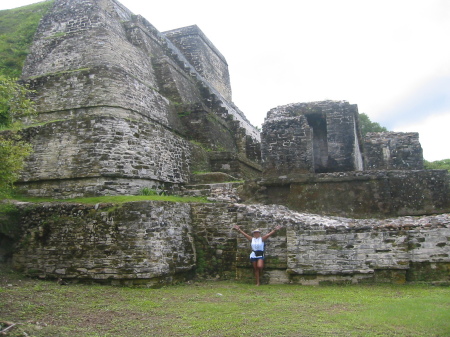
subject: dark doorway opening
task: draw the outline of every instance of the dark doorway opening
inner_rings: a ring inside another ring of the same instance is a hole
[[[310,114],[305,114],[309,125],[313,131],[313,147],[314,165],[314,169],[316,173],[324,173],[329,172],[328,161],[328,153],[327,130],[327,126],[326,117],[325,113],[314,113]]]

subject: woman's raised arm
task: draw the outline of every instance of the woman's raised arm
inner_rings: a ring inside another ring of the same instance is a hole
[[[281,229],[281,226],[279,225],[274,228],[276,229],[274,229],[270,232],[262,237],[262,240],[265,241],[272,235],[280,229]]]
[[[234,229],[236,229],[239,233],[243,234],[250,242],[252,240],[252,236],[248,235],[248,234],[241,230],[240,226],[236,225],[234,225]]]

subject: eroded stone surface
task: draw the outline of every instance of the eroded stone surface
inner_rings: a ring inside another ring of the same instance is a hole
[[[41,20],[23,70],[23,78],[34,91],[33,97],[38,113],[36,122],[41,122],[24,131],[34,148],[33,156],[28,159],[22,176],[18,183],[28,194],[62,198],[81,195],[138,194],[138,187],[163,186],[177,188],[188,181],[192,170],[196,170],[196,164],[192,164],[191,157],[204,157],[206,169],[211,170],[210,151],[226,151],[232,154],[225,164],[234,166],[235,172],[244,178],[249,171],[243,171],[233,163],[237,154],[244,159],[237,162],[251,161],[259,175],[259,133],[248,121],[243,113],[232,103],[228,67],[224,58],[198,27],[192,26],[163,34],[142,17],[134,15],[116,0],[98,1],[56,0],[50,10]],[[120,181],[110,189],[104,184],[113,180]],[[123,179],[131,179],[128,188]],[[189,32],[188,36],[180,36],[180,32]]]
[[[412,132],[407,133],[395,132],[374,132],[366,134],[364,141],[366,169],[371,170],[419,170],[423,169],[423,151],[419,141],[419,134]]]
[[[282,175],[293,175],[311,172],[312,173],[353,171],[363,170],[361,142],[358,121],[358,113],[357,106],[344,101],[319,101],[321,102],[301,103],[291,104],[275,108],[269,111],[263,127],[262,142],[263,175],[267,176]]]
[[[258,227],[264,234],[278,225],[282,226],[281,230],[267,241],[265,282],[315,284],[326,281],[339,282],[343,281],[354,282],[372,281],[395,282],[434,281],[449,282],[450,250],[450,214],[416,217],[411,216],[385,219],[356,219],[299,213],[277,205],[248,205],[232,203],[188,204],[149,201],[127,203],[122,206],[65,204],[21,205],[21,233],[13,259],[14,266],[32,275],[57,278],[105,280],[123,283],[163,283],[184,277],[195,271],[212,276],[246,278],[249,274],[249,242],[232,228],[237,223],[248,233]]]

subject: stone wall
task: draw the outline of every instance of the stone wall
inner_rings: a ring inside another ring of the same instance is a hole
[[[301,103],[291,104],[275,108],[269,111],[263,127],[262,138],[262,156],[264,176],[288,175],[292,176],[304,173],[339,172],[363,170],[361,142],[358,120],[358,113],[356,105],[352,105],[344,101],[320,101],[322,102]]]
[[[281,121],[266,121],[263,128],[261,150],[264,176],[274,176],[293,175],[311,172],[314,173],[313,139],[312,130],[307,123],[306,116],[293,117],[285,118]]]
[[[44,122],[65,119],[71,119],[101,114],[146,121],[151,120],[170,128],[174,128],[182,133],[181,125],[172,123],[176,113],[174,109],[165,98],[146,84],[135,79],[132,74],[124,72],[119,66],[113,69],[103,66],[94,67],[67,71],[29,79],[30,88],[37,91],[33,97],[38,112],[37,121]]]
[[[377,217],[415,215],[444,213],[450,211],[450,179],[447,170],[409,170],[405,171],[369,171],[330,173],[302,175],[293,178],[275,179],[266,178],[259,183],[264,189],[260,197],[262,202],[285,205],[294,210],[322,214],[330,214],[353,217]]]
[[[359,282],[370,281],[403,283],[409,281],[421,281],[430,280],[438,274],[445,280],[449,280],[449,255],[448,238],[450,233],[448,225],[448,215],[441,216],[416,218],[409,217],[384,220],[380,221],[368,220],[356,220],[350,221],[338,218],[329,218],[325,225],[322,219],[312,216],[307,221],[303,219],[288,230],[288,273],[292,275],[294,282],[299,282],[305,284],[316,284],[322,282],[329,282],[344,281]],[[435,276],[426,275],[430,273]]]
[[[364,139],[365,167],[368,170],[418,170],[423,169],[423,152],[419,140],[419,134],[414,132],[407,133],[395,132],[378,132],[367,134]]]
[[[28,160],[20,182],[22,189],[36,195],[63,197],[84,195],[123,194],[138,193],[139,187],[168,186],[187,183],[191,172],[191,157],[204,157],[209,150],[234,152],[255,161],[254,150],[259,142],[259,133],[232,102],[226,61],[198,28],[194,27],[196,39],[182,42],[175,39],[177,46],[142,17],[134,15],[116,0],[55,0],[52,8],[41,20],[23,70],[23,79],[33,88],[38,115],[29,130],[25,131],[34,146],[34,155]]]
[[[18,244],[17,252],[14,256],[14,266],[33,276],[56,278],[106,281],[114,283],[135,283],[143,282],[155,285],[170,282],[175,278],[180,277],[193,269],[196,259],[189,205],[159,202],[134,202],[121,206],[105,205],[87,206],[76,204],[49,204],[39,205],[25,212],[22,219],[23,235]]]
[[[18,187],[28,195],[67,198],[90,195],[139,194],[139,190],[145,187],[153,188],[163,186],[162,182],[169,182],[173,184],[182,184],[188,181],[191,147],[190,143],[159,124],[150,122],[145,123],[114,117],[92,116],[52,122],[36,127],[30,127],[24,130],[25,139],[29,140],[33,146],[34,152],[27,160],[27,164]]]
[[[260,165],[252,161],[245,157],[235,153],[229,152],[210,152],[211,171],[216,172],[221,172],[226,173],[232,176],[238,180],[245,179],[255,179],[260,177],[262,169]]]
[[[449,178],[447,171],[423,171],[423,158],[418,133],[404,133],[392,132],[368,133],[363,143],[360,136],[358,111],[356,106],[344,101],[321,101],[323,102],[299,103],[282,106],[270,110],[263,126],[261,149],[263,172],[263,178],[256,189],[257,195],[251,199],[267,203],[282,204],[299,211],[357,217],[375,217],[432,214],[450,211],[450,201]]]
[[[233,204],[221,203],[214,204],[194,205],[192,208],[192,221],[195,233],[194,236],[197,255],[197,272],[214,277],[231,278],[235,278],[236,268],[236,260],[237,238],[232,228],[236,221],[236,209]]]
[[[194,25],[164,32],[164,34],[183,54],[200,74],[228,101],[232,101],[230,79],[228,69],[228,65],[224,57],[212,43],[199,28],[198,26]]]
[[[2,227],[1,239],[17,240],[12,255],[14,267],[34,276],[75,280],[89,280],[119,284],[136,284],[159,285],[188,279],[194,275],[225,278],[252,279],[249,257],[250,247],[248,240],[231,228],[237,223],[248,233],[257,226],[265,234],[277,225],[284,227],[267,241],[264,282],[279,283],[319,284],[323,282],[450,282],[450,214],[416,217],[404,217],[385,219],[357,219],[322,216],[292,211],[283,206],[271,205],[250,205],[227,203],[191,204],[146,201],[126,203],[122,205],[102,204],[90,205],[55,203],[33,204],[17,204],[18,211],[14,212],[16,227]]]

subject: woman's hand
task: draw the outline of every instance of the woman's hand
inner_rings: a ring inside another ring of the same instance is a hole
[[[244,235],[247,239],[251,241],[252,240],[252,236],[249,235],[242,230],[241,230],[240,226],[236,225],[234,225],[233,228],[237,230],[240,234]]]

